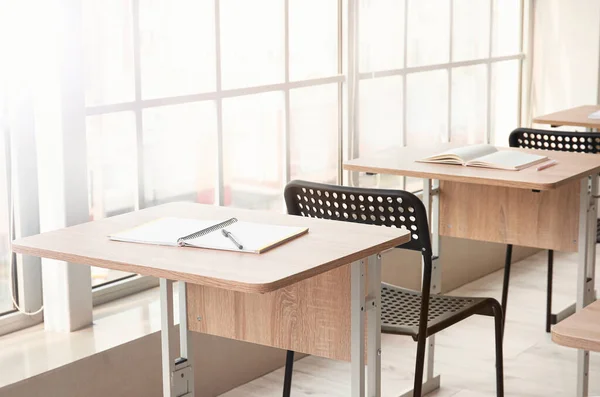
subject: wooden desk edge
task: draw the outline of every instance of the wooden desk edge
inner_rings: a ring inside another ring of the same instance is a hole
[[[596,128],[598,124],[594,124],[591,122],[586,123],[586,122],[569,121],[569,122],[555,120],[551,120],[540,118],[534,118],[531,122],[538,124],[549,125],[554,127],[567,126],[581,127],[592,128]]]
[[[555,331],[556,326],[554,326],[551,331],[551,340],[555,343],[559,345],[571,348],[578,349],[582,349],[594,351],[600,351],[600,340],[591,340],[580,337],[577,337],[561,333]]]
[[[248,283],[189,274],[155,268],[149,272],[147,267],[119,262],[107,262],[84,256],[66,254],[46,249],[33,248],[11,243],[12,251],[16,253],[21,254],[82,264],[92,266],[97,266],[110,269],[130,272],[178,281],[184,281],[192,284],[205,285],[235,291],[262,294],[268,293],[294,284],[302,280],[307,279],[373,255],[406,243],[410,241],[410,233],[407,233],[372,247],[355,252],[350,255],[343,257],[321,266],[307,270],[285,278],[271,282],[263,283]]]
[[[442,179],[440,174],[432,172],[417,172],[408,170],[399,172],[398,170],[382,168],[375,171],[373,167],[343,163],[343,169],[348,171],[363,172],[378,172],[378,173],[409,177],[437,179],[441,181],[447,181],[469,183],[518,188],[538,190],[553,190],[574,180],[580,179],[577,175],[563,180],[558,183],[533,183],[523,182],[499,181],[487,178],[473,177],[467,177],[451,175],[443,175]],[[600,171],[600,166],[598,170],[590,173],[592,175]]]

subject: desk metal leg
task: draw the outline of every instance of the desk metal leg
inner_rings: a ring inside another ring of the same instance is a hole
[[[173,298],[173,281],[160,278],[161,329],[162,373],[163,383],[163,397],[194,397],[194,381],[192,361],[191,346],[191,342],[187,325],[187,305],[186,286],[184,282],[179,282],[180,316],[180,357],[176,357],[177,345],[176,347],[177,337],[175,332]]]
[[[364,326],[365,302],[365,270],[364,262],[363,260],[352,263],[351,268],[351,397],[364,397],[365,389],[365,379],[364,368],[365,363],[364,350],[365,331]]]
[[[576,306],[577,312],[593,301],[594,297],[595,257],[596,229],[596,207],[595,200],[592,196],[597,195],[598,185],[598,179],[596,175],[581,179],[580,198],[580,205],[578,247],[577,297]],[[577,361],[577,397],[588,397],[589,352],[584,350],[579,350]]]
[[[368,359],[368,377],[367,381],[368,391],[368,397],[379,397],[381,394],[381,255],[375,255],[368,258],[368,286],[366,306],[368,311],[368,328],[367,335],[368,339],[367,343]]]

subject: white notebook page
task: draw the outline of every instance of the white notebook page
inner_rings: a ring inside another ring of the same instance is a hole
[[[239,221],[224,228],[233,235],[238,242],[243,245],[242,251],[228,238],[223,235],[220,229],[206,235],[186,241],[187,245],[203,248],[249,252],[258,252],[272,245],[305,232],[308,228],[252,223]],[[168,217],[155,220],[131,229],[108,236],[112,240],[138,243],[177,246],[178,238],[191,234],[219,223],[224,220],[200,220]]]

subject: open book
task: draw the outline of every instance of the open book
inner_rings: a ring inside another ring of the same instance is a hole
[[[451,164],[507,170],[512,170],[517,171],[547,160],[547,156],[538,155],[511,150],[499,150],[491,145],[479,144],[451,149],[434,156],[428,157],[418,161],[422,162],[446,164]]]
[[[158,219],[141,225],[109,236],[110,240],[148,244],[175,246],[182,246],[257,253],[262,253],[308,232],[308,227],[296,227],[240,222],[235,217],[222,222],[206,220],[175,218],[168,217]]]
[[[588,118],[591,119],[600,119],[600,111],[595,111],[597,112],[594,112],[588,115]]]

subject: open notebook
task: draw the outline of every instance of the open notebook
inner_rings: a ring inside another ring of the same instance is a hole
[[[308,228],[241,222],[234,218],[222,222],[208,220],[188,219],[167,217],[158,219],[141,225],[109,236],[110,240],[148,244],[204,248],[257,253],[262,253],[308,232]]]
[[[446,164],[451,164],[507,170],[512,170],[517,171],[547,160],[546,156],[533,154],[512,150],[499,150],[495,147],[491,145],[480,144],[467,146],[451,149],[436,155],[418,161],[421,162]]]

